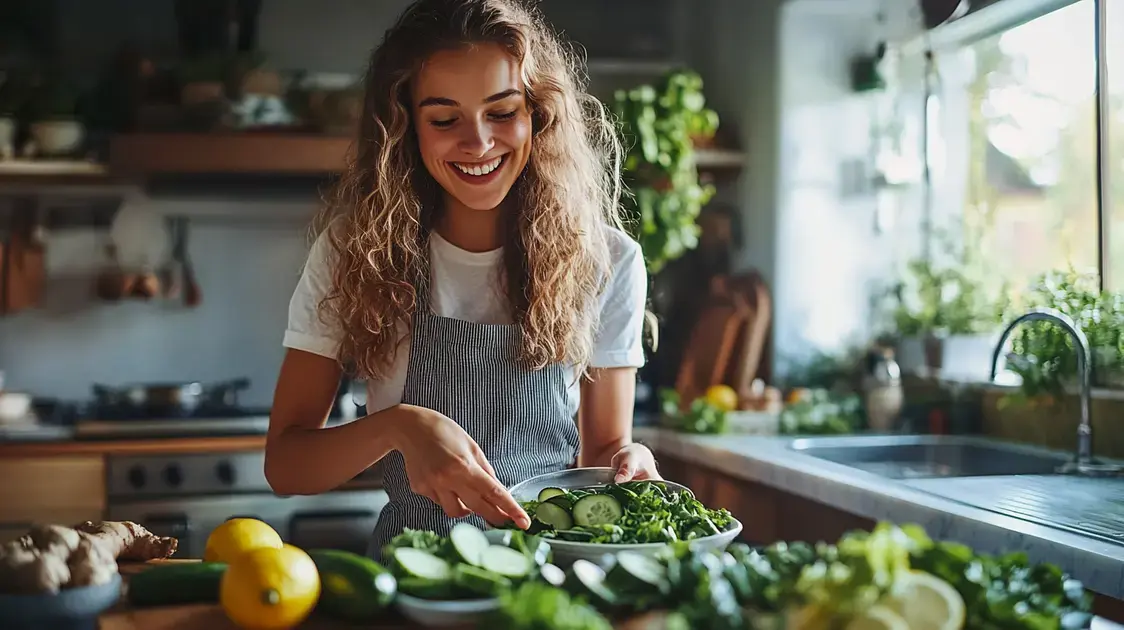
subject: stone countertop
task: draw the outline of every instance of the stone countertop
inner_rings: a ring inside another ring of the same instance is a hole
[[[1056,564],[1090,589],[1108,597],[1124,600],[1124,547],[1087,537],[1009,517],[930,494],[905,483],[810,456],[787,448],[792,438],[739,435],[704,436],[683,434],[653,427],[636,427],[633,437],[656,451],[739,478],[767,485],[868,519],[920,524],[935,539],[954,540],[968,545],[980,552],[991,554],[1023,550],[1034,560]]]

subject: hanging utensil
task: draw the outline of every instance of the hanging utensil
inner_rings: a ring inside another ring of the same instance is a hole
[[[201,290],[196,280],[190,258],[188,243],[188,222],[184,218],[181,227],[181,244],[182,252],[181,262],[183,269],[184,293],[185,304],[189,307],[194,307],[199,305],[202,299]]]
[[[163,286],[165,298],[172,299],[179,297],[183,290],[184,278],[183,256],[184,218],[174,217],[169,220],[169,227],[172,243],[171,259],[165,269]]]

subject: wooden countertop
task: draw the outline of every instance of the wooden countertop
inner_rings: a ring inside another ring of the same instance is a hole
[[[131,609],[127,604],[121,603],[99,618],[98,630],[240,630],[225,615],[218,604],[202,604]],[[374,630],[413,630],[419,626],[398,616],[397,612],[392,609],[387,611],[387,620],[371,624],[362,624],[363,628]],[[314,615],[296,628],[300,630],[336,630],[355,629],[356,625],[325,618],[321,616]],[[155,561],[148,563],[122,563],[119,570],[126,582],[130,577],[156,564],[194,562],[198,560],[177,560]],[[471,630],[474,626],[454,626],[451,630]]]
[[[227,451],[259,451],[265,449],[265,435],[246,435],[240,436],[161,438],[102,440],[36,440],[0,442],[0,458],[31,457],[73,455],[86,455],[170,453],[211,453]]]

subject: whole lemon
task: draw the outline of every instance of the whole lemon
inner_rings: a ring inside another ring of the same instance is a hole
[[[233,518],[216,527],[208,537],[204,552],[204,562],[230,562],[242,553],[259,548],[280,548],[283,544],[281,537],[271,526],[260,520],[249,518]]]
[[[220,603],[227,617],[239,627],[263,630],[290,628],[299,624],[312,612],[319,598],[321,585],[316,565],[309,555],[299,548],[286,544],[279,548],[263,547],[251,550],[235,558],[229,565],[221,580],[220,589]]]
[[[713,406],[723,411],[732,411],[738,408],[739,397],[733,388],[727,385],[719,384],[708,388],[705,394],[705,399]]]

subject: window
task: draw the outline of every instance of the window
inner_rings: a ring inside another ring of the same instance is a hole
[[[1109,289],[1124,290],[1124,4],[1118,1],[1109,1],[1107,5],[1107,67],[1110,101],[1110,106],[1107,121],[1109,142],[1108,161],[1110,212],[1110,235],[1111,251],[1109,266]]]
[[[1069,268],[1096,273],[1099,264],[1100,238],[1097,192],[1096,113],[1096,85],[1093,0],[1082,0],[1021,25],[954,50],[938,51],[936,57],[938,114],[930,113],[930,161],[933,172],[935,225],[944,217],[948,231],[962,244],[969,263],[985,270],[993,291],[1005,290],[1016,300],[1039,274]],[[1113,231],[1112,267],[1118,283],[1124,281],[1124,176],[1122,172],[1116,194],[1120,228]],[[1124,125],[1114,131],[1115,163],[1124,166]],[[1116,102],[1117,117],[1124,113]]]

